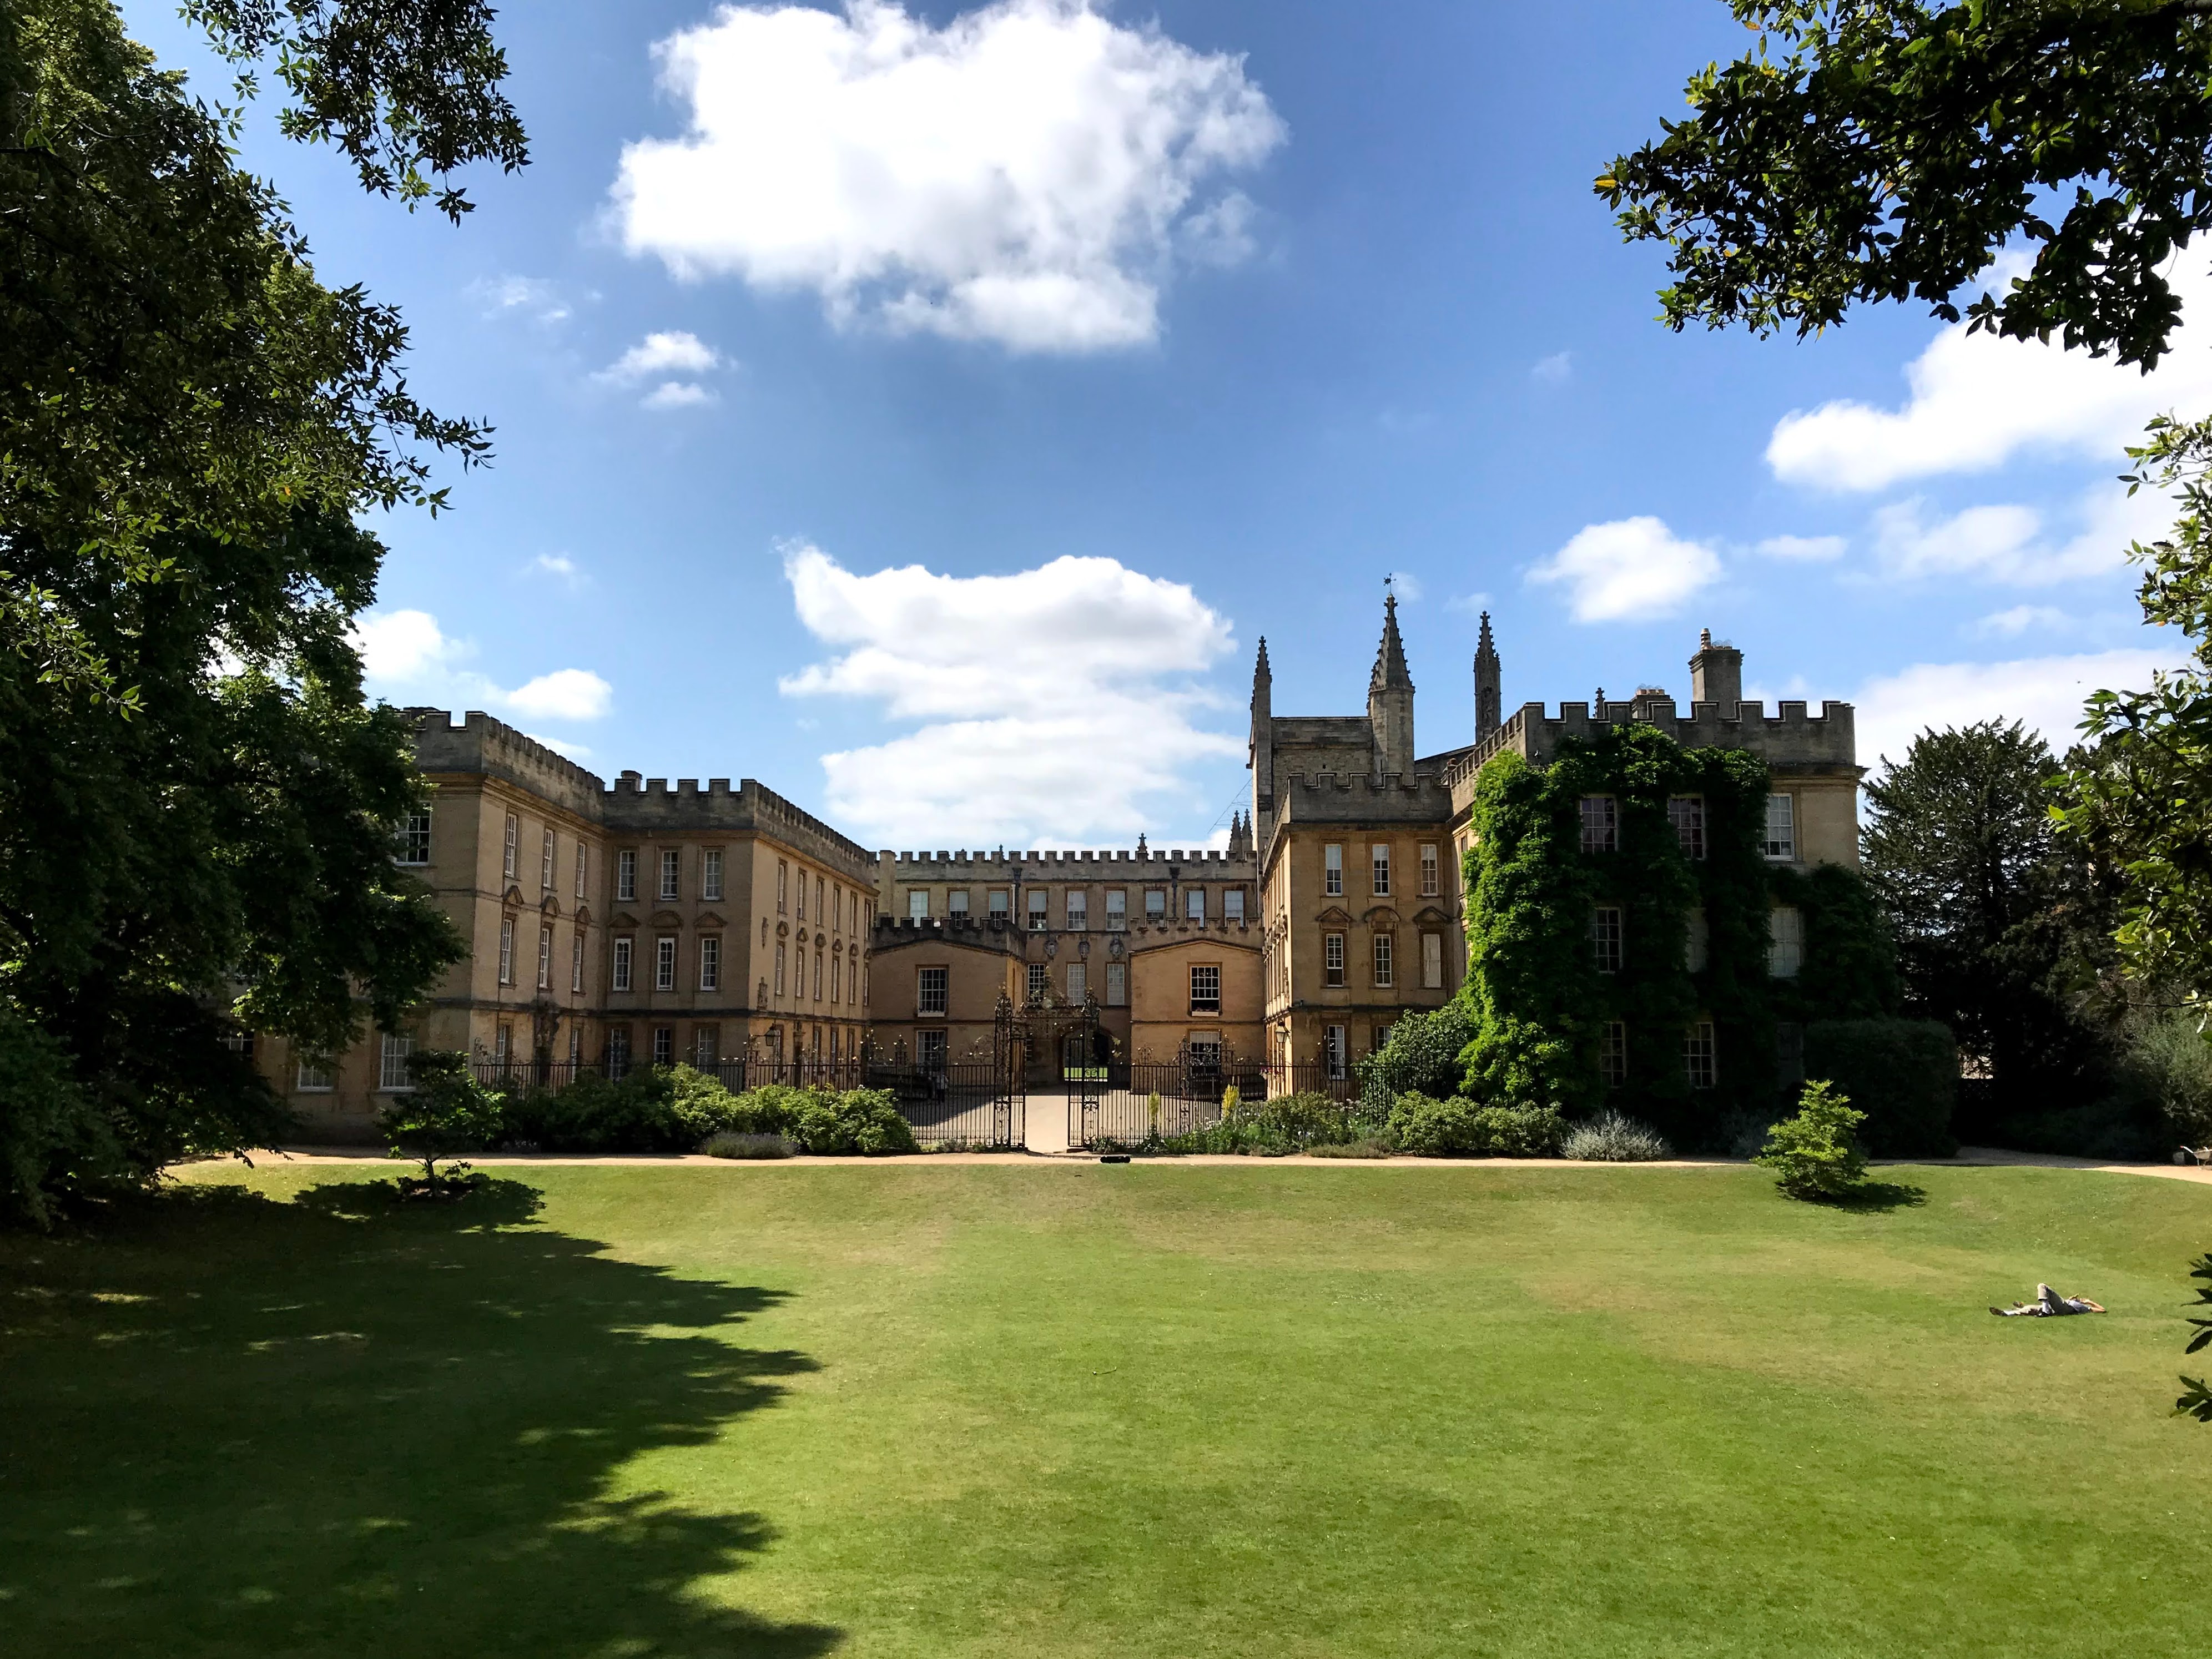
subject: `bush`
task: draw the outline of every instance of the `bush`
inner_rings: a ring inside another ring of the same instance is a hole
[[[1383,1159],[1393,1155],[1393,1148],[1382,1139],[1371,1136],[1341,1143],[1317,1144],[1307,1149],[1308,1155],[1322,1158],[1356,1159]]]
[[[909,1126],[897,1110],[890,1092],[878,1090],[853,1090],[837,1095],[821,1091],[797,1109],[788,1133],[805,1152],[816,1155],[913,1153],[921,1150]]]
[[[1402,1151],[1425,1157],[1467,1156],[1545,1157],[1555,1154],[1565,1139],[1567,1127],[1555,1107],[1481,1106],[1462,1097],[1439,1100],[1408,1091],[1391,1109],[1387,1127],[1390,1140]]]
[[[715,1135],[780,1136],[811,1154],[911,1152],[919,1150],[910,1128],[886,1091],[836,1091],[771,1085],[734,1096],[715,1079],[686,1066],[637,1071],[617,1081],[587,1074],[561,1091],[530,1089],[510,1098],[506,1115],[506,1139],[556,1152],[688,1152]]]
[[[1671,1158],[1673,1150],[1664,1138],[1651,1127],[1617,1112],[1607,1111],[1588,1122],[1574,1127],[1566,1136],[1561,1148],[1562,1157],[1577,1161],[1615,1162],[1656,1161]]]
[[[1862,1110],[1865,1123],[1863,1143],[1874,1156],[1894,1158],[1950,1157],[1958,1150],[1951,1123],[1957,1097],[1959,1068],[1956,1047],[1949,1030],[1938,1022],[1886,1018],[1815,1022],[1806,1027],[1804,1051],[1807,1075],[1826,1078]]]
[[[1382,1048],[1358,1063],[1361,1097],[1376,1110],[1387,1110],[1389,1103],[1407,1092],[1443,1097],[1457,1092],[1467,1068],[1462,1055],[1476,1034],[1477,1022],[1472,1008],[1457,1000],[1437,1010],[1401,1014]]]
[[[1223,1116],[1215,1125],[1170,1138],[1148,1137],[1146,1149],[1165,1152],[1279,1156],[1327,1146],[1346,1144],[1379,1130],[1379,1123],[1324,1094],[1305,1091],[1251,1104],[1244,1103],[1233,1088],[1224,1092]]]
[[[2200,1011],[2184,1008],[2150,1011],[2131,1020],[2124,1036],[2125,1066],[2152,1100],[2174,1133],[2192,1147],[2212,1140],[2212,1041],[2208,1041]]]
[[[460,1179],[470,1165],[455,1160],[460,1153],[482,1151],[499,1144],[506,1132],[502,1100],[475,1080],[467,1056],[455,1051],[419,1050],[408,1056],[411,1090],[394,1094],[378,1118],[377,1128],[392,1152],[422,1162],[424,1173],[421,1180],[405,1179],[399,1183],[403,1195],[437,1196],[468,1184]],[[438,1166],[442,1160],[449,1165],[442,1174]]]
[[[781,1134],[726,1132],[709,1136],[700,1149],[707,1154],[725,1159],[760,1160],[787,1158],[798,1153],[799,1146]]]
[[[1798,1115],[1771,1127],[1765,1146],[1753,1161],[1777,1171],[1777,1185],[1786,1196],[1803,1200],[1846,1198],[1863,1185],[1867,1159],[1854,1133],[1865,1117],[1826,1079],[1808,1083],[1802,1094]]]

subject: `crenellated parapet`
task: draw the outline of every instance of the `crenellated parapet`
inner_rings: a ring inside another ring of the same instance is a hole
[[[696,779],[647,779],[635,772],[625,772],[602,793],[599,819],[611,832],[669,836],[757,832],[866,883],[873,877],[876,854],[755,780],[708,779],[703,787]]]
[[[410,708],[404,712],[414,725],[417,764],[424,774],[476,774],[496,778],[552,802],[586,821],[598,821],[597,804],[606,787],[599,777],[520,731],[482,711],[467,711],[458,723],[449,711],[433,708]]]
[[[1452,763],[1443,775],[1450,787],[1459,793],[1492,757],[1512,751],[1537,764],[1549,764],[1567,740],[1586,740],[1626,724],[1652,725],[1686,748],[1724,748],[1752,753],[1779,770],[1848,771],[1856,776],[1855,707],[1847,702],[1823,701],[1816,715],[1806,701],[1781,701],[1770,714],[1763,702],[1694,702],[1685,715],[1670,697],[1648,695],[1627,702],[1562,702],[1555,717],[1540,702],[1526,703],[1505,720],[1498,731]]]
[[[886,877],[902,881],[1007,879],[1084,881],[1140,874],[1173,866],[1185,871],[1190,879],[1234,880],[1250,877],[1254,860],[1248,852],[1209,848],[1151,849],[1141,844],[1134,849],[902,851],[885,849],[876,855]]]
[[[1451,791],[1442,773],[1433,771],[1389,774],[1379,777],[1328,769],[1291,773],[1278,799],[1278,824],[1286,826],[1302,823],[1354,823],[1380,826],[1395,823],[1431,823],[1450,811]]]
[[[611,784],[510,726],[481,711],[468,711],[458,724],[445,709],[410,708],[406,712],[415,722],[417,763],[425,774],[479,775],[503,781],[612,834],[681,836],[751,832],[762,834],[866,884],[875,877],[876,854],[754,780],[695,780],[646,779],[635,771],[625,771]]]

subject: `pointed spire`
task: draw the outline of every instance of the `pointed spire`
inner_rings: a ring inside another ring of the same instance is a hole
[[[1395,598],[1386,578],[1385,623],[1376,663],[1370,677],[1370,690],[1413,690],[1395,617]]]
[[[1477,656],[1478,663],[1486,660],[1496,661],[1497,655],[1492,630],[1490,612],[1481,611]]]

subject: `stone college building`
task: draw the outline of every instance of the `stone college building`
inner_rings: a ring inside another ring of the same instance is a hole
[[[428,882],[472,947],[410,1023],[341,1056],[308,1055],[264,1042],[261,1063],[304,1118],[325,1134],[363,1138],[419,1045],[559,1075],[574,1067],[804,1060],[858,1068],[862,1052],[923,1070],[989,1050],[999,1004],[1094,1004],[1117,1057],[1143,1060],[1226,1051],[1341,1080],[1407,1012],[1441,1006],[1467,972],[1461,878],[1476,777],[1507,752],[1543,766],[1565,741],[1638,721],[1690,747],[1747,750],[1769,769],[1765,856],[1779,865],[1857,864],[1856,766],[1850,706],[1744,703],[1740,651],[1705,638],[1690,660],[1686,708],[1662,690],[1503,712],[1501,662],[1484,616],[1471,701],[1456,704],[1465,743],[1423,755],[1416,738],[1415,696],[1390,598],[1362,714],[1277,715],[1266,641],[1260,642],[1250,701],[1249,814],[1235,815],[1226,848],[1095,851],[870,850],[752,780],[601,779],[483,713],[415,709],[420,765],[435,788],[430,806],[400,828],[398,858]],[[1794,973],[1790,916],[1776,915],[1774,971]]]

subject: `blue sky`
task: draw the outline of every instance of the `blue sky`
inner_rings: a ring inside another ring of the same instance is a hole
[[[1244,799],[1243,721],[1254,646],[1268,637],[1279,714],[1361,709],[1386,574],[1397,573],[1424,752],[1468,740],[1476,611],[1492,611],[1510,706],[1658,684],[1686,698],[1686,661],[1701,625],[1743,646],[1755,691],[1860,702],[1863,760],[1899,749],[1917,724],[2018,713],[2063,738],[2084,690],[2142,676],[2176,647],[2136,626],[2124,544],[2156,521],[2156,503],[2119,501],[2120,445],[2152,409],[2212,403],[2212,351],[2188,340],[2151,381],[2038,347],[1960,339],[1915,309],[1870,310],[1815,342],[1668,332],[1655,323],[1657,252],[1622,245],[1589,181],[1677,111],[1687,73],[1749,39],[1716,0],[1515,5],[1164,0],[1156,9],[1020,0],[982,9],[538,3],[499,19],[535,161],[520,175],[469,179],[478,209],[460,228],[363,197],[330,155],[281,143],[257,116],[246,157],[290,199],[326,282],[364,283],[412,325],[411,383],[437,407],[497,426],[496,466],[453,482],[454,512],[380,520],[392,555],[366,635],[375,689],[398,701],[487,708],[611,775],[756,776],[875,846],[1201,842]],[[212,96],[228,82],[166,5],[128,5],[133,31]]]

